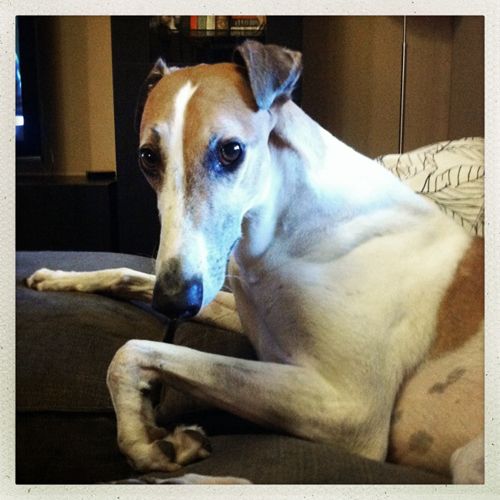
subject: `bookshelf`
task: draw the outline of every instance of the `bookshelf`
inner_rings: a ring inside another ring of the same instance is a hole
[[[230,61],[235,47],[247,38],[257,39],[263,43],[280,43],[296,50],[301,50],[302,42],[302,18],[298,16],[152,16],[149,22],[151,63],[158,57],[163,57],[167,64],[181,66],[202,63],[212,63]]]
[[[171,65],[180,66],[196,64],[201,62],[212,63],[231,60],[232,54],[235,46],[246,38],[254,38],[263,42],[266,40],[267,24],[267,16],[152,16],[150,20],[150,42],[152,59],[160,56]],[[241,23],[246,22],[246,27]]]
[[[157,16],[151,17],[150,24],[153,30],[158,29],[172,36],[179,35],[190,37],[210,37],[245,36],[258,37],[262,35],[266,28],[267,20],[268,16],[251,16],[247,15],[237,16],[205,16],[194,15],[190,16]]]

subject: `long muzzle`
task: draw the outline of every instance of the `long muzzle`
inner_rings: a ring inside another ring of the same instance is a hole
[[[201,275],[194,275],[188,278],[183,275],[179,259],[170,259],[161,270],[157,277],[154,289],[152,305],[155,310],[165,315],[171,320],[191,318],[197,314],[201,308],[203,300],[203,283]]]

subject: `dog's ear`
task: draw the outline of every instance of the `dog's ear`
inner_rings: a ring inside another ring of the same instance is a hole
[[[246,68],[252,91],[259,109],[268,109],[276,102],[289,99],[302,71],[302,57],[300,52],[294,51],[272,44],[265,45],[253,40],[248,40],[235,49],[234,60],[238,65],[242,63]]]
[[[158,82],[160,80],[166,75],[178,69],[174,67],[168,67],[162,58],[158,58],[156,62],[145,81],[142,85],[139,94],[139,96],[136,108],[135,119],[135,127],[136,131],[139,131],[141,119],[145,103],[150,92]]]

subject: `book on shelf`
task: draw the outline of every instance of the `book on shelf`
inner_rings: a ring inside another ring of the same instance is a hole
[[[223,31],[227,31],[229,28],[229,16],[215,16],[215,18],[216,30]]]
[[[206,30],[211,31],[215,30],[216,28],[216,16],[206,16]]]
[[[231,16],[230,26],[231,30],[238,31],[257,31],[261,30],[265,27],[266,21],[266,16],[253,16],[243,15],[241,16]]]
[[[249,31],[260,31],[266,26],[266,16],[250,16],[246,15],[244,16],[189,16],[189,29],[192,31],[228,31],[232,32]]]
[[[213,31],[216,29],[216,16],[190,16],[190,30]]]

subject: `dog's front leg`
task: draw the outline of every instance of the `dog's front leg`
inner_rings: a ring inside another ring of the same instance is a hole
[[[141,340],[133,340],[124,345],[116,354],[108,370],[108,384],[117,416],[119,447],[139,470],[167,470],[207,454],[208,447],[203,444],[196,451],[185,451],[182,445],[172,447],[162,443],[173,439],[163,435],[155,426],[151,403],[144,394],[157,379],[178,389],[186,391],[206,401],[256,423],[287,432],[310,440],[336,442],[369,456],[369,450],[360,446],[366,421],[365,406],[356,402],[348,395],[343,396],[314,371],[296,366],[239,359],[197,351],[186,347]]]
[[[159,373],[148,358],[149,352],[145,351],[141,341],[128,341],[115,355],[108,369],[107,382],[117,419],[118,446],[127,457],[133,467],[140,471],[175,471],[184,464],[209,455],[209,446],[202,430],[195,426],[188,427],[180,426],[170,432],[156,426],[150,393],[154,386],[160,379]]]
[[[117,268],[83,272],[43,269],[38,270],[26,279],[27,286],[37,291],[63,291],[106,294],[123,299],[151,302],[156,279],[155,275],[145,273],[126,268]],[[240,333],[242,329],[236,309],[233,294],[220,291],[212,302],[202,309],[194,320],[220,328]]]
[[[141,272],[126,268],[117,268],[83,272],[52,270],[43,268],[38,270],[26,279],[27,286],[33,289],[41,291],[70,291],[92,293],[102,293],[125,299],[151,301],[156,279],[154,275]]]

